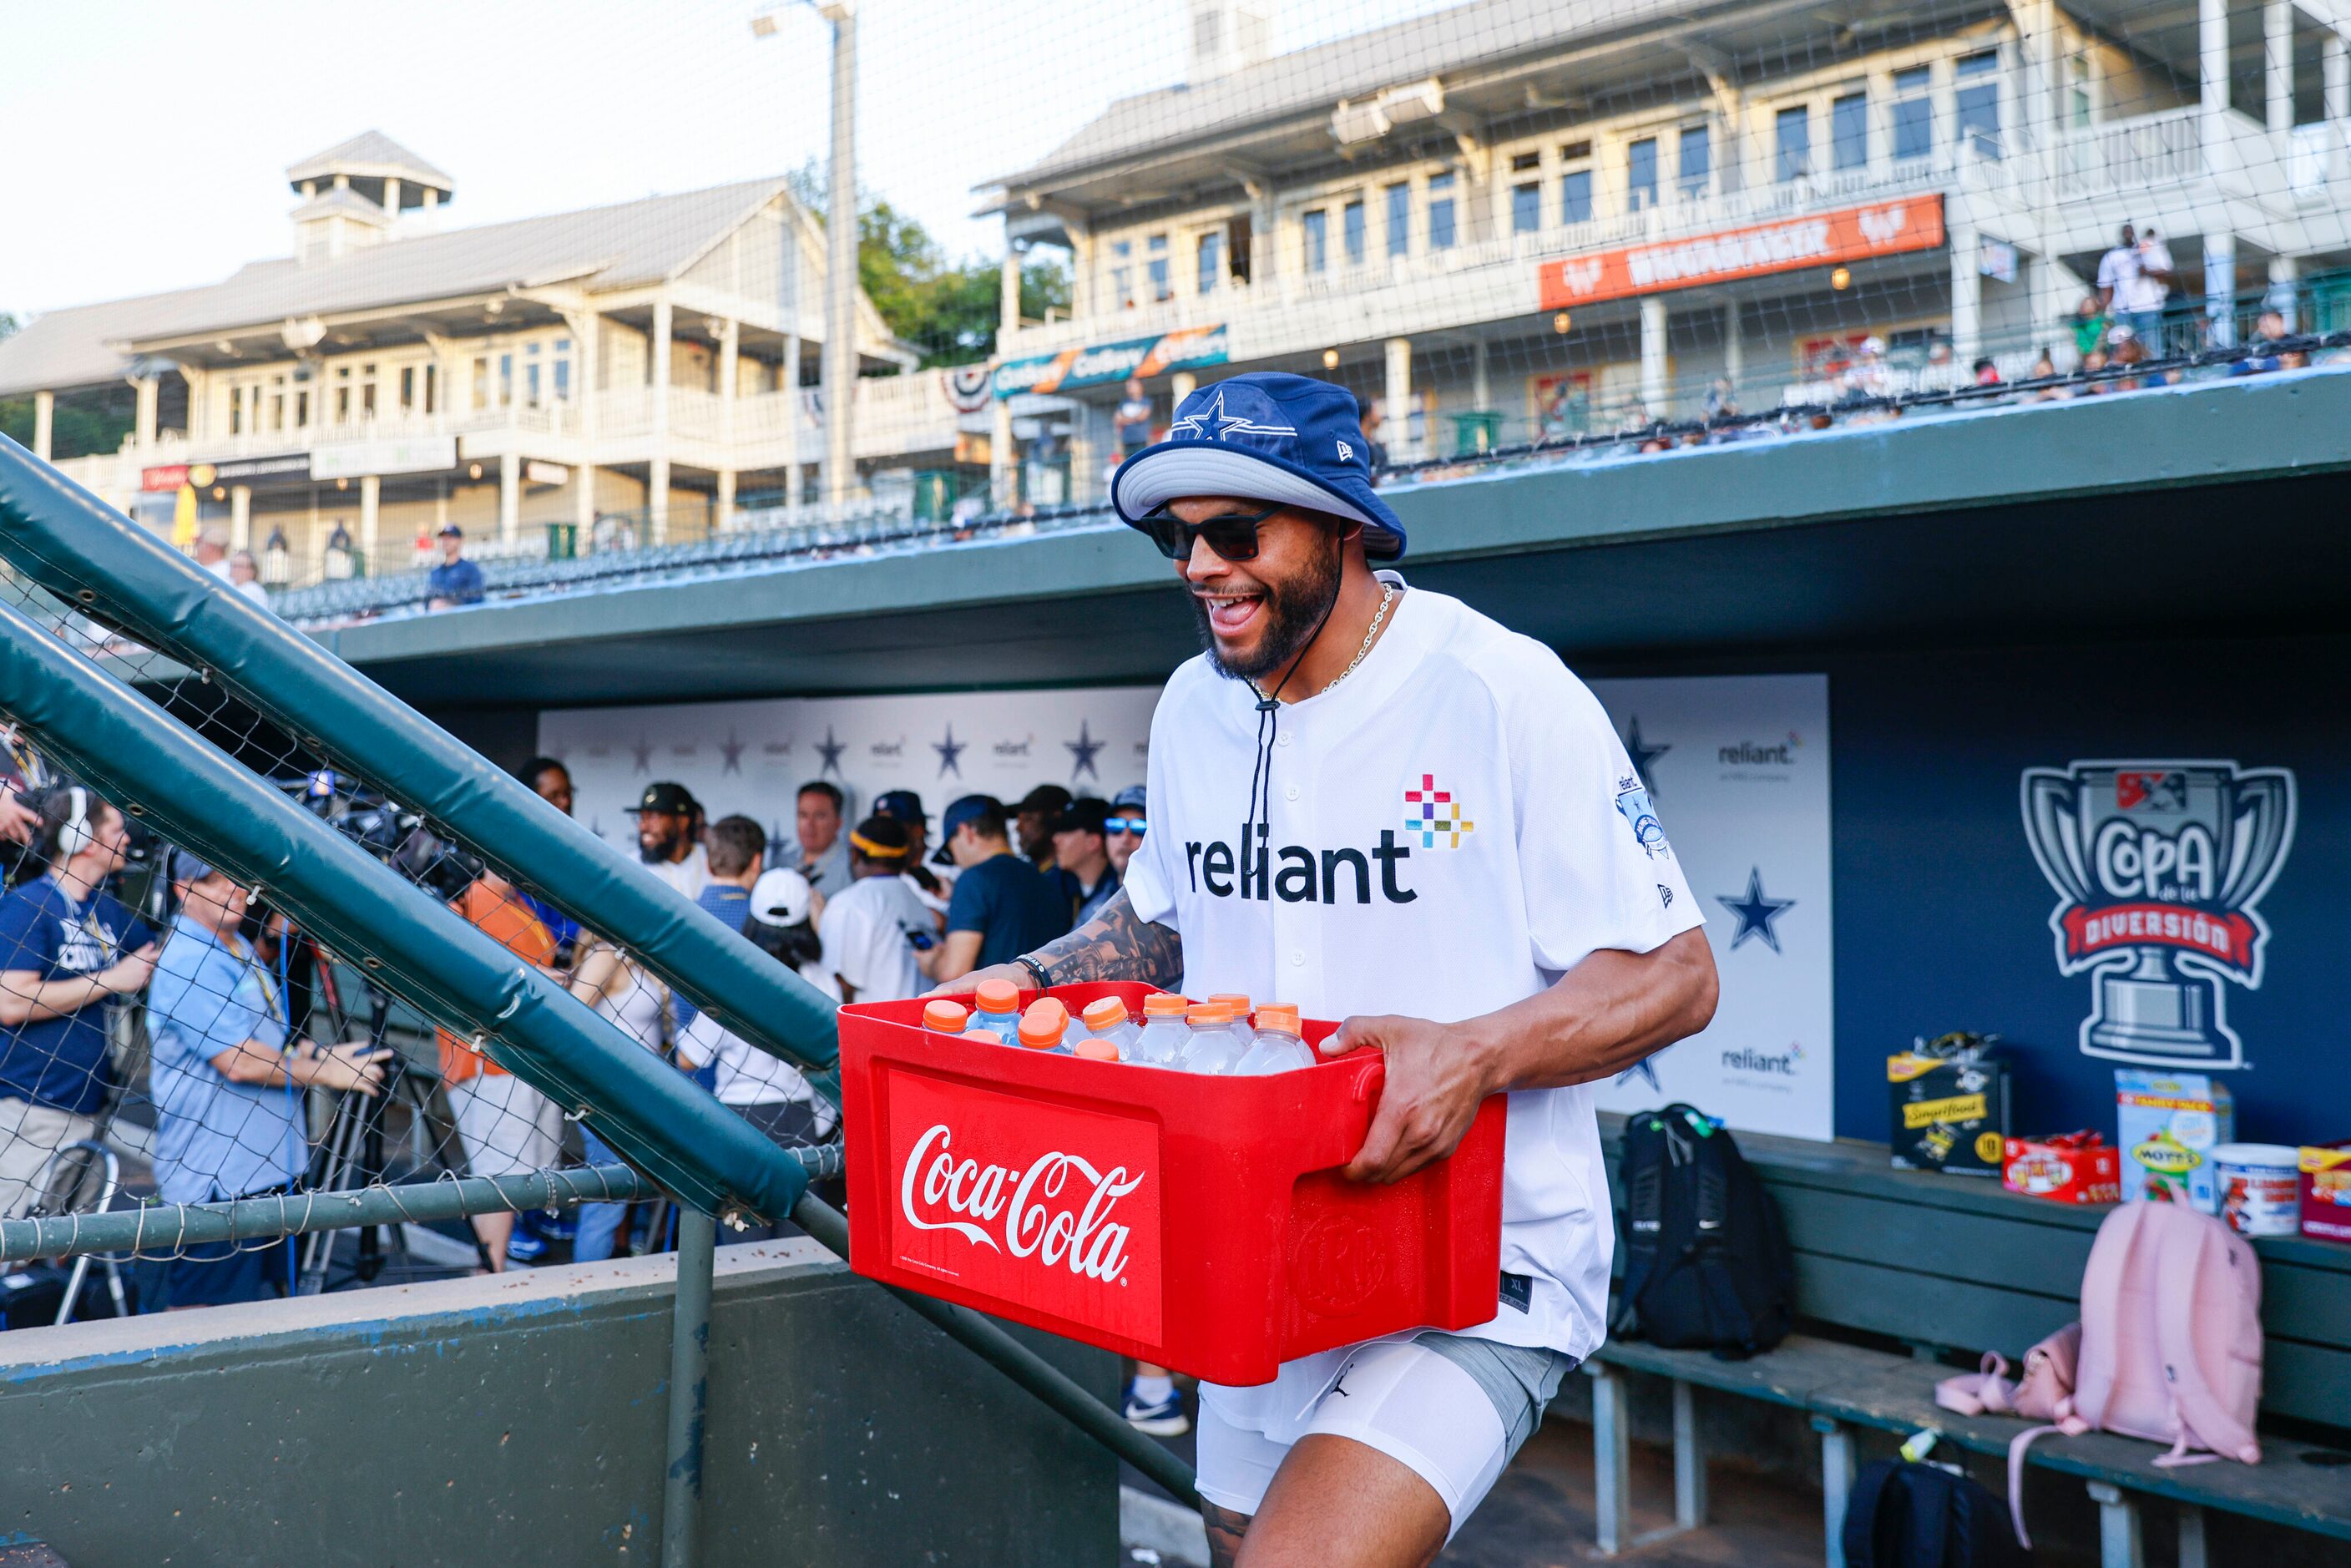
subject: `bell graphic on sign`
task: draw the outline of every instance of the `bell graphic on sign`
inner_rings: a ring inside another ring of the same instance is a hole
[[[2093,1010],[2081,1028],[2081,1048],[2088,1055],[2154,1065],[2243,1066],[2243,1046],[2225,1020],[2223,980],[2258,989],[2268,929],[2256,907],[2282,867],[2294,833],[2295,788],[2292,771],[2209,761],[2076,761],[2065,768],[2029,768],[2022,776],[2022,813],[2032,852],[2062,899],[2051,916],[2061,973],[2095,975]]]

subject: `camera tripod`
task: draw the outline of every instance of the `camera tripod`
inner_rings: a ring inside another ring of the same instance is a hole
[[[396,1050],[383,1060],[384,1080],[378,1093],[341,1092],[315,1161],[308,1190],[319,1193],[348,1191],[382,1182],[388,1174],[387,1118],[395,1103],[407,1113],[403,1141],[409,1145],[409,1168],[420,1180],[465,1174],[445,1153],[457,1146],[454,1117],[434,1102],[436,1079],[411,1069]],[[354,1276],[361,1283],[371,1283],[381,1274],[388,1261],[384,1231],[407,1267],[409,1250],[403,1224],[359,1226]],[[298,1294],[315,1295],[324,1291],[339,1231],[319,1231],[305,1238],[297,1281]],[[372,1048],[384,1046],[391,997],[370,984],[368,1041]],[[331,1017],[342,1017],[330,967],[319,952],[317,970],[323,1001]],[[485,1271],[493,1265],[487,1248],[476,1236],[473,1245]]]

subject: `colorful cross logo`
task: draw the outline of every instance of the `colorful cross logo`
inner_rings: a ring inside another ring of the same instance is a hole
[[[1463,837],[1472,831],[1475,826],[1463,813],[1463,808],[1450,790],[1441,790],[1436,788],[1432,775],[1423,774],[1418,787],[1405,790],[1405,831],[1409,834],[1419,834],[1421,848],[1459,848]]]

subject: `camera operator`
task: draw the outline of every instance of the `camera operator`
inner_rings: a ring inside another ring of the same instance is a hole
[[[114,1082],[110,1052],[107,1004],[143,989],[154,967],[155,941],[151,929],[104,888],[123,865],[130,836],[121,812],[79,787],[53,789],[39,799],[40,825],[34,844],[47,869],[0,896],[0,1216],[15,1216],[31,1196],[31,1184],[57,1147],[91,1137]]]
[[[241,931],[251,892],[192,852],[175,851],[168,873],[177,907],[155,967],[146,1009],[152,1042],[151,1092],[156,1109],[155,1170],[160,1197],[169,1203],[197,1203],[289,1191],[308,1167],[307,1106],[297,1090],[312,1087],[375,1094],[383,1081],[385,1050],[360,1041],[323,1048],[306,1038],[290,1041],[286,999]],[[191,1245],[165,1265],[164,1301],[171,1309],[260,1300],[287,1293],[291,1252],[286,1237],[260,1244],[235,1241]]]

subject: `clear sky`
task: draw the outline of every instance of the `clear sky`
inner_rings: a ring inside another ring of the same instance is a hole
[[[216,0],[203,5],[76,0],[6,7],[7,66],[0,96],[0,308],[27,312],[215,281],[246,262],[290,250],[285,166],[367,129],[379,129],[454,176],[458,190],[447,223],[477,224],[778,173],[826,152],[830,29],[804,3],[779,6],[779,36],[757,41],[748,27],[759,0]],[[1173,83],[1184,75],[1186,0],[862,0],[860,8],[862,182],[924,220],[952,253],[1001,253],[1000,227],[969,218],[972,186],[1043,155],[1114,98]],[[1283,0],[1274,37],[1286,49],[1441,7],[1445,0]]]

